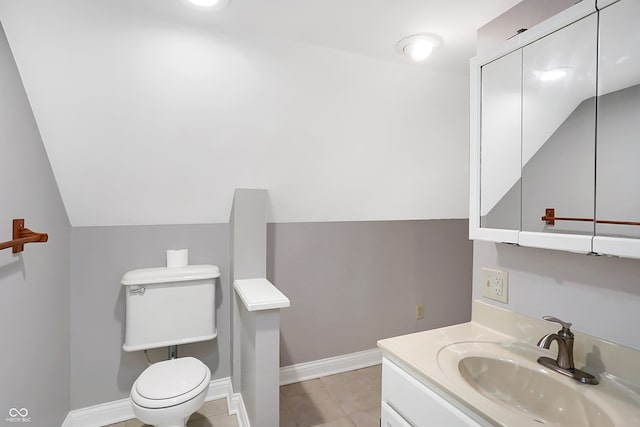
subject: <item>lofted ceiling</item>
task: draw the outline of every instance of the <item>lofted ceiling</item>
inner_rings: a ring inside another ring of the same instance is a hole
[[[444,40],[444,48],[435,52],[428,66],[447,68],[466,68],[469,58],[475,54],[476,30],[522,0],[379,0],[375,1],[365,0],[230,0],[228,7],[221,11],[211,10],[193,5],[186,0],[60,0],[54,2],[43,0],[28,0],[20,1],[0,0],[0,21],[11,27],[18,25],[29,27],[31,31],[38,31],[38,20],[48,18],[57,20],[55,28],[67,26],[67,20],[85,20],[84,30],[89,31],[95,26],[90,21],[96,19],[99,26],[110,25],[117,32],[120,19],[126,15],[126,21],[145,20],[152,17],[174,23],[180,22],[193,26],[212,27],[234,33],[242,32],[267,35],[393,61],[404,61],[395,50],[395,43],[408,35],[425,32],[439,34]]]
[[[227,222],[233,188],[268,188],[271,202],[269,220],[273,222],[396,219],[458,218],[467,216],[468,59],[475,54],[476,29],[516,4],[517,0],[455,1],[415,0],[231,0],[228,8],[216,13],[190,5],[186,0],[0,0],[0,20],[7,34],[72,226]],[[440,34],[445,44],[423,65],[410,64],[394,50],[396,41],[420,31]]]
[[[302,0],[231,0],[229,7],[221,12],[211,12],[191,5],[185,0],[162,1],[152,0],[135,2],[139,13],[148,13],[150,9],[170,19],[179,18],[213,25],[231,31],[253,32],[286,38],[297,41],[393,61],[404,61],[395,50],[395,43],[406,36],[426,32],[439,34],[444,40],[445,48],[435,52],[428,66],[466,70],[469,58],[475,55],[476,30],[517,3],[521,0],[375,0]]]

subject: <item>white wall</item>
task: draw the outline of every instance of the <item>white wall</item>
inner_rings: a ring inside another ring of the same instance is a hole
[[[0,7],[2,16],[73,226],[228,222],[233,188],[268,188],[270,197],[269,222],[455,218],[467,217],[467,167],[468,77],[408,64],[387,62],[340,51],[289,42],[281,39],[216,32],[215,25],[194,21],[168,20],[150,11],[146,16],[129,12],[126,7],[89,6],[79,2],[72,8],[57,7],[53,2],[4,2]]]
[[[473,297],[535,318],[551,315],[572,323],[575,330],[640,350],[640,336],[634,329],[640,322],[640,287],[637,282],[640,275],[640,260],[591,256],[566,252],[520,247],[476,241],[474,245],[473,278]],[[509,303],[505,305],[481,297],[481,267],[497,268],[509,271]],[[557,325],[549,323],[549,332],[557,330]]]

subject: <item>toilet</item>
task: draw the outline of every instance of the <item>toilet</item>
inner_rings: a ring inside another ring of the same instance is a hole
[[[189,265],[175,268],[151,268],[128,271],[121,280],[125,290],[125,303],[126,309],[124,350],[130,352],[165,347],[169,347],[169,354],[177,354],[177,345],[214,339],[217,334],[215,323],[215,283],[220,274],[218,267],[213,265]],[[131,402],[135,416],[144,423],[159,427],[185,427],[188,418],[202,406],[207,393],[211,376],[210,369],[198,359],[191,357],[181,357],[158,362],[151,365],[141,373],[131,388]]]

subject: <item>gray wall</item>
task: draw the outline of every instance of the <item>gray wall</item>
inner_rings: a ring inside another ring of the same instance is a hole
[[[546,315],[552,315],[573,323],[572,329],[636,349],[640,351],[640,337],[635,328],[640,322],[640,260],[588,255],[476,241],[474,245],[473,297],[495,305],[536,318]],[[482,267],[498,268],[509,272],[508,304],[502,304],[481,297],[482,283]],[[557,331],[557,325],[550,324],[549,332]]]
[[[123,274],[132,269],[165,266],[166,249],[189,248],[189,264],[214,264],[220,266],[221,274],[216,291],[216,323],[218,334],[216,340],[179,346],[179,356],[193,355],[208,365],[212,372],[212,380],[230,376],[230,304],[229,261],[229,228],[227,224],[199,225],[127,226],[72,228],[71,281],[71,408],[75,409],[128,397],[133,382],[147,366],[142,351],[128,353],[123,351],[125,311],[124,293],[120,281]],[[166,350],[157,349],[149,352],[153,361],[166,360]]]
[[[374,348],[378,339],[462,322],[470,320],[471,290],[472,245],[468,238],[468,220],[426,220],[422,221],[401,221],[268,224],[267,277],[291,300],[291,307],[281,311],[281,367]],[[416,304],[424,304],[425,316],[423,320],[415,320]]]
[[[466,321],[470,320],[472,247],[468,239],[468,221],[464,220],[307,223],[267,224],[267,276],[291,301],[291,307],[281,311],[281,366],[310,361],[375,348],[377,339]],[[181,346],[179,355],[194,355],[211,367],[213,379],[231,376],[231,338],[230,227],[226,224],[203,225],[128,226],[72,228],[71,236],[71,408],[75,409],[128,397],[131,385],[147,365],[142,352],[125,353],[122,349],[124,334],[124,295],[120,281],[123,274],[132,269],[165,265],[165,249],[188,248],[190,264],[214,263],[220,267],[222,276],[216,294],[218,337],[214,341]],[[415,307],[419,302],[425,305],[425,320],[415,320]],[[167,358],[164,350],[150,351],[153,361]]]
[[[15,63],[3,31],[0,26],[0,241],[12,240],[12,218],[24,218],[26,227],[35,231],[49,233],[49,242],[28,244],[21,254],[13,255],[11,249],[0,252],[0,289],[2,293],[0,300],[0,341],[3,347],[0,368],[0,420],[4,421],[12,407],[28,409],[32,427],[60,425],[69,410],[69,288],[70,226],[43,144]]]

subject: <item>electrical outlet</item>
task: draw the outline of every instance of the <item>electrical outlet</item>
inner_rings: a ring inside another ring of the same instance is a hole
[[[506,303],[508,302],[508,272],[500,270],[486,268],[482,268],[482,296],[491,299],[501,302]]]
[[[416,307],[416,319],[419,320],[424,318],[424,308],[423,304],[418,304]]]

